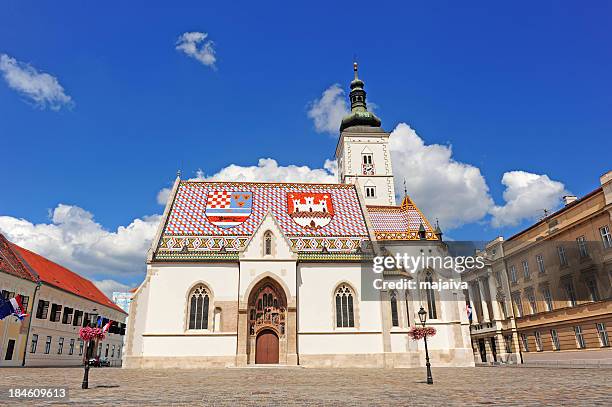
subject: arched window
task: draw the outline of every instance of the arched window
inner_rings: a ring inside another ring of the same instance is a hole
[[[209,308],[210,296],[208,289],[203,285],[197,285],[192,291],[189,297],[190,304],[189,313],[189,329],[208,329]]]
[[[267,255],[271,255],[272,253],[272,233],[268,230],[264,235],[264,254]]]
[[[336,307],[336,327],[354,327],[354,296],[353,292],[348,285],[342,284],[336,291],[335,305]]]
[[[435,295],[434,291],[432,287],[433,278],[431,272],[428,271],[426,275],[426,282],[428,283],[426,291],[427,302],[428,314],[428,319],[437,319],[437,312],[436,308]]]
[[[391,311],[392,325],[393,327],[397,327],[399,326],[398,305],[397,298],[397,294],[395,290],[394,290],[390,292],[390,299]]]

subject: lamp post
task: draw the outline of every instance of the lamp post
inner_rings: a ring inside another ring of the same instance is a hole
[[[88,382],[90,366],[90,362],[89,361],[90,357],[90,353],[91,343],[92,339],[88,339],[87,346],[85,350],[84,373],[82,384],[82,389],[88,389]],[[89,319],[87,326],[91,328],[95,328],[95,323]],[[97,310],[95,307],[93,310],[95,313]],[[97,339],[94,343],[94,348],[97,341]]]
[[[427,341],[427,335],[425,331],[424,337],[424,341],[426,356],[427,381],[427,384],[433,384],[433,380],[431,371],[431,367],[429,359]],[[427,313],[422,306],[418,312],[419,319],[421,323],[423,328],[425,328],[426,321],[427,317]]]

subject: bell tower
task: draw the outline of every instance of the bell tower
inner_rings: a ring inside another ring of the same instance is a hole
[[[366,205],[396,205],[391,159],[389,148],[389,134],[381,128],[381,121],[374,113],[367,111],[366,94],[364,87],[364,83],[358,76],[358,64],[354,62],[354,78],[350,85],[349,97],[351,105],[351,112],[341,120],[340,136],[336,151],[339,179],[340,183],[350,183],[358,185],[365,200]]]

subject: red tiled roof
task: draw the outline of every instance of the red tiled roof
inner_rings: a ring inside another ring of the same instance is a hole
[[[407,195],[403,201],[401,206],[390,206],[368,205],[367,209],[377,240],[419,240],[418,234],[421,224],[425,230],[427,240],[438,240],[432,227],[428,221]]]
[[[37,281],[36,277],[30,273],[30,271],[23,265],[11,247],[11,243],[0,233],[0,271],[22,278],[32,281]]]
[[[113,302],[104,294],[90,281],[64,267],[49,260],[44,257],[10,242],[11,247],[20,254],[23,259],[39,276],[42,282],[64,290],[78,296],[112,308],[125,314],[123,310]]]

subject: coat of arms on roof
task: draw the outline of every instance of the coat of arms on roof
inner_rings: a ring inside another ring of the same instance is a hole
[[[310,229],[318,229],[325,226],[330,223],[334,215],[334,210],[330,193],[321,193],[289,192],[287,196],[288,213],[293,220],[302,227]]]
[[[205,214],[208,220],[213,224],[222,228],[231,228],[240,225],[248,219],[252,211],[252,192],[214,190],[208,193]]]

